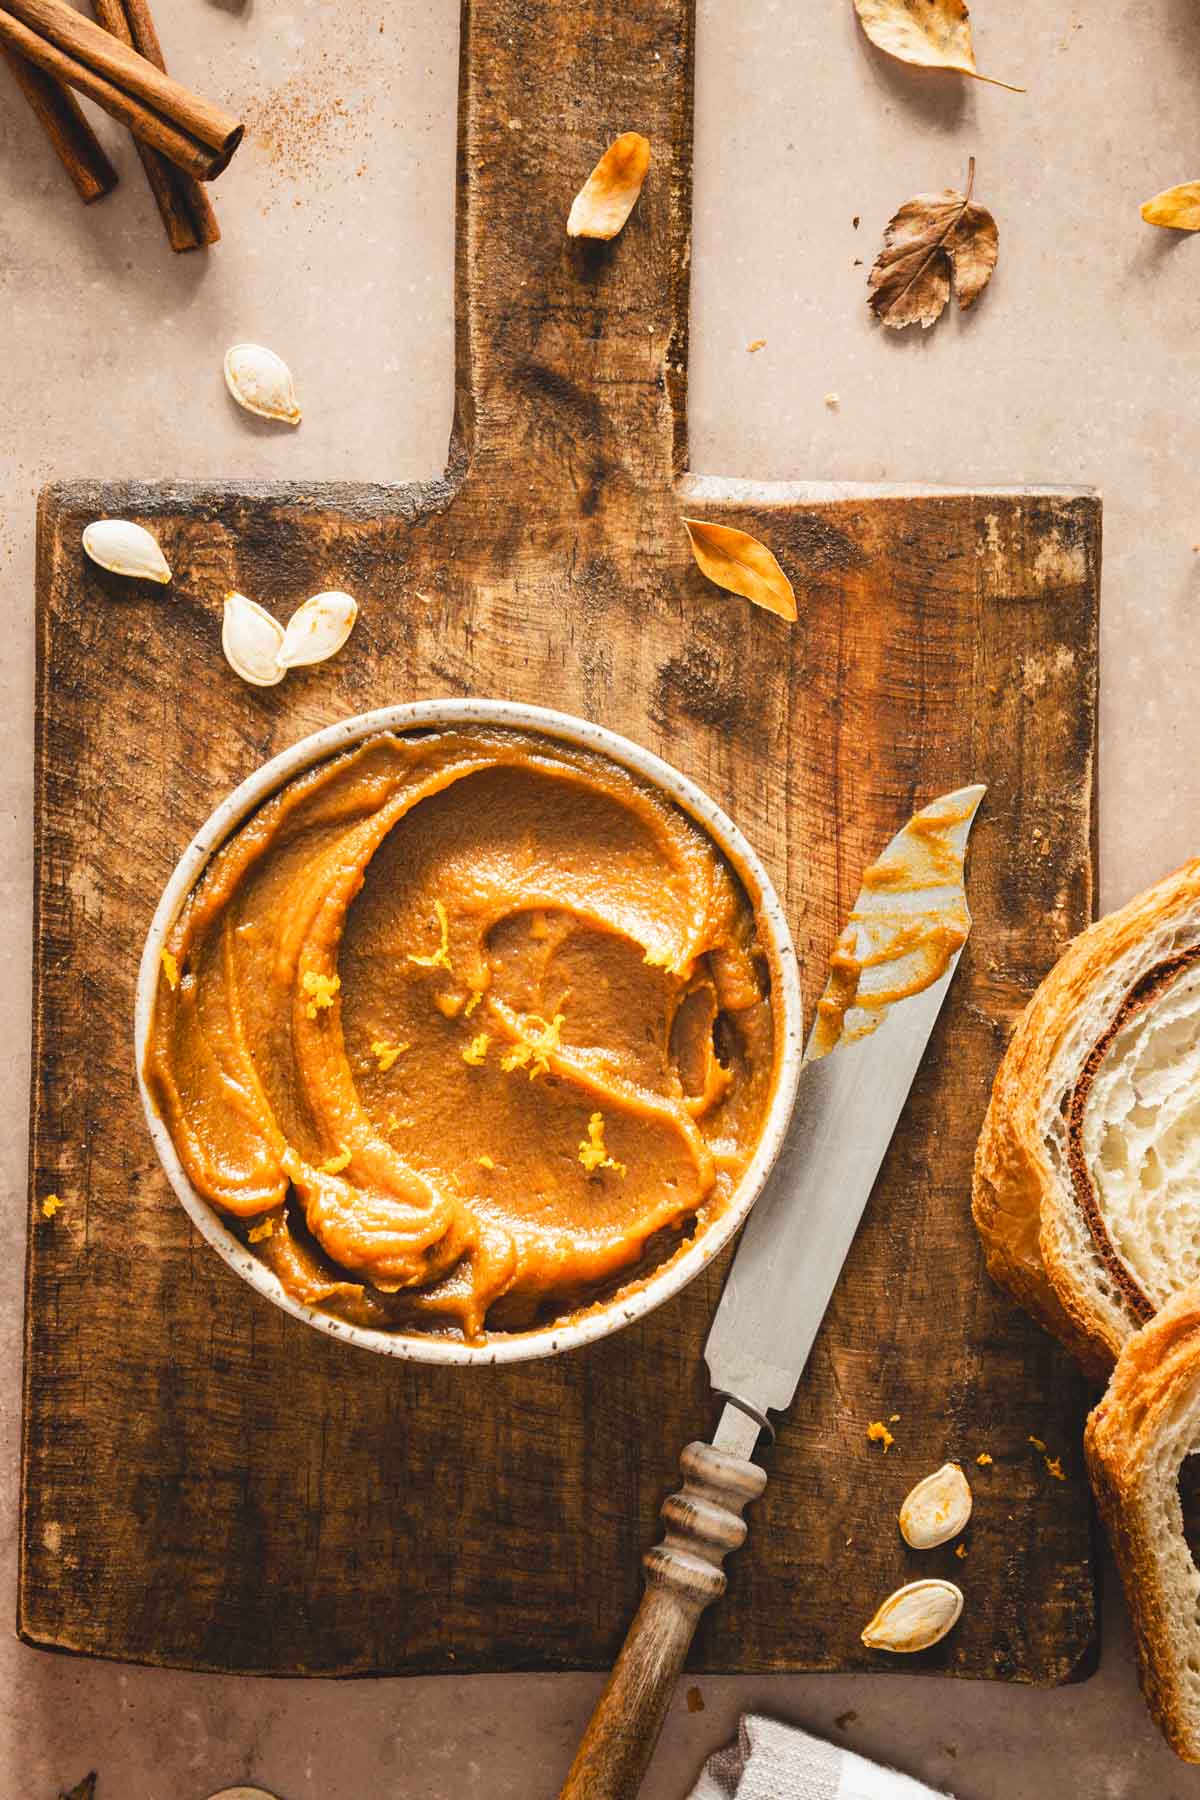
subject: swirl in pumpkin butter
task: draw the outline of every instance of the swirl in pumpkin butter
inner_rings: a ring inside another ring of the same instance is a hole
[[[483,1336],[530,1329],[597,1303],[663,1265],[725,1208],[753,1154],[771,1097],[779,1048],[767,945],[746,892],[711,837],[661,793],[607,759],[526,732],[478,729],[378,736],[296,778],[248,819],[211,862],[167,940],[146,1064],[146,1080],[194,1188],[224,1214],[294,1298],[366,1326]]]

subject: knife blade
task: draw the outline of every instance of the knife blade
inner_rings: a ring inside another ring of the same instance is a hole
[[[977,784],[942,796],[913,816],[870,869],[830,963],[830,974],[806,1048],[793,1119],[779,1158],[743,1233],[706,1343],[705,1358],[714,1391],[726,1401],[713,1441],[690,1444],[681,1458],[684,1486],[664,1503],[665,1539],[644,1558],[647,1589],[562,1790],[559,1800],[634,1800],[651,1757],[701,1611],[724,1591],[723,1559],[746,1538],[743,1511],[766,1487],[766,1471],[749,1459],[762,1429],[773,1434],[769,1414],[789,1407],[955,972],[970,926],[963,875],[967,839],[985,788]]]
[[[897,967],[900,958],[883,955],[859,975],[839,1040],[828,1046],[829,1014],[819,1011],[808,1040],[795,1113],[778,1161],[749,1218],[710,1330],[704,1353],[712,1387],[729,1401],[714,1442],[739,1454],[748,1454],[771,1412],[789,1407],[959,961],[970,923],[961,875],[966,842],[985,788],[976,785],[940,797],[897,833],[874,869],[897,868],[909,863],[914,827],[923,851],[930,814],[954,817],[944,836],[957,865],[947,880],[927,885],[927,858],[919,856],[918,885],[898,891],[864,886],[839,945],[848,945],[844,960],[854,968],[857,950],[880,951],[918,917],[936,917],[962,936],[939,979],[872,1008],[860,1003],[893,990],[880,986],[879,971],[888,969],[901,988],[921,973]],[[920,946],[901,953],[921,964]]]

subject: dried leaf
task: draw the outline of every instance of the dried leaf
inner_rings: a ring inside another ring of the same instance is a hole
[[[796,621],[797,611],[794,590],[772,552],[755,537],[738,529],[685,517],[683,522],[688,532],[695,561],[706,576],[716,584],[789,621]]]
[[[907,64],[955,71],[1014,92],[1025,92],[1022,88],[980,74],[975,63],[968,9],[963,0],[854,0],[858,17],[868,38],[884,52]]]
[[[1200,230],[1200,181],[1192,181],[1173,187],[1156,195],[1140,207],[1142,219],[1155,226],[1187,231]]]
[[[609,240],[618,234],[626,222],[639,196],[649,168],[651,152],[648,140],[637,132],[627,132],[616,139],[605,152],[573,201],[567,224],[567,236]]]
[[[971,200],[976,163],[971,157],[966,194],[951,190],[917,195],[900,208],[885,228],[883,243],[868,280],[869,303],[876,316],[887,326],[898,329],[919,322],[926,329],[940,317],[949,299],[952,278],[961,311],[970,308],[988,283],[998,258],[998,231],[991,213]]]

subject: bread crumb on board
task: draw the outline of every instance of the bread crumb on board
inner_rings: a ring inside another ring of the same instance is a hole
[[[978,1466],[983,1467],[991,1466],[993,1463],[993,1457],[986,1451],[981,1451],[975,1459]]]
[[[698,1713],[705,1710],[705,1703],[702,1692],[699,1686],[694,1685],[688,1688],[686,1695],[686,1702],[689,1713]]]
[[[1027,1441],[1041,1454],[1048,1474],[1055,1480],[1065,1482],[1067,1478],[1063,1469],[1061,1457],[1049,1455],[1047,1444],[1040,1438],[1030,1434]]]
[[[767,341],[763,338],[758,338],[751,341],[747,346],[748,353],[755,353],[765,347]]]
[[[876,1420],[869,1423],[866,1430],[866,1435],[869,1441],[882,1443],[885,1455],[895,1442],[894,1436],[882,1420]]]
[[[63,1202],[57,1194],[51,1193],[43,1200],[41,1209],[44,1217],[51,1220],[63,1206]]]

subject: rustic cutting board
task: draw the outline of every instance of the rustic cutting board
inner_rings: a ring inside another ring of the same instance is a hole
[[[72,484],[43,496],[38,599],[36,968],[20,1632],[33,1645],[193,1668],[327,1674],[605,1665],[621,1639],[680,1448],[715,1421],[699,1355],[725,1263],[656,1315],[599,1346],[543,1364],[492,1371],[411,1367],[353,1351],[289,1319],[243,1286],[195,1235],[157,1167],[137,1104],[130,1033],[136,960],[155,901],[182,847],[221,796],[265,759],[321,724],[384,703],[453,693],[549,702],[604,722],[670,759],[727,805],[774,873],[796,932],[808,1006],[865,863],[920,801],[969,779],[990,784],[970,852],[974,934],[791,1414],[766,1457],[772,1476],[724,1601],[701,1624],[696,1667],[747,1670],[877,1668],[857,1634],[881,1596],[916,1571],[954,1573],[969,1594],[962,1627],[922,1661],[956,1673],[1056,1683],[1086,1671],[1096,1643],[1089,1512],[1078,1448],[1085,1395],[1061,1354],[987,1282],[967,1212],[971,1153],[993,1072],[1019,1007],[1093,906],[1099,503],[1091,494],[1049,488],[964,491],[761,485],[685,474],[693,18],[686,0],[469,0],[464,12],[457,266],[457,407],[447,473],[408,488]],[[362,619],[345,655],[265,693],[238,684],[219,655],[220,597],[234,585],[283,611],[317,587],[344,586],[362,598]],[[769,542],[796,583],[801,617],[793,628],[708,585],[690,563],[682,512],[745,525]],[[562,228],[570,197],[609,138],[634,125],[653,140],[654,168],[628,229],[610,246],[568,243]],[[906,1486],[950,1455],[969,1463],[978,1497],[967,1559],[905,1553],[893,1517]],[[111,581],[82,560],[80,528],[98,513],[149,521],[177,574],[167,593]],[[867,1422],[896,1414],[890,1455],[866,1440]],[[1051,1480],[1030,1434],[1063,1458],[1067,1481]]]

